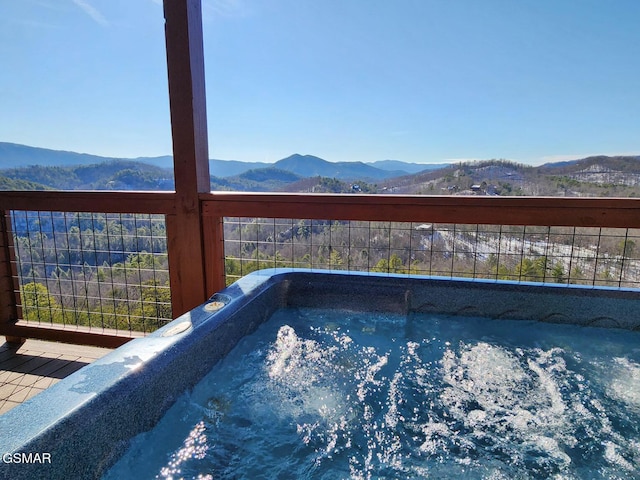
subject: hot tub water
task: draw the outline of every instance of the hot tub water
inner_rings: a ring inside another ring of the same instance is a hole
[[[245,337],[190,393],[183,395],[153,430],[134,438],[127,453],[103,478],[287,478],[356,479],[379,478],[632,478],[640,469],[640,333],[525,321],[494,320],[426,314],[381,314],[304,308],[280,309],[252,335]]]

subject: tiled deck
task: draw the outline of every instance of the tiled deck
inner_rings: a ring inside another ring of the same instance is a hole
[[[50,342],[28,339],[24,344],[18,346],[6,343],[0,344],[0,414],[4,413],[64,378],[84,366],[109,353],[110,349]],[[0,337],[0,341],[4,341],[4,337]]]

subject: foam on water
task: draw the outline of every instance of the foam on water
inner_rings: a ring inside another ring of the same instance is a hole
[[[627,358],[614,358],[614,365],[610,372],[609,390],[613,397],[626,403],[631,408],[640,411],[640,364],[632,361]]]
[[[504,479],[519,478],[634,478],[640,469],[640,333],[527,322],[418,315],[381,315],[330,310],[284,309],[242,342],[189,394],[185,394],[154,430],[135,438],[129,451],[104,478],[354,478],[463,478]]]

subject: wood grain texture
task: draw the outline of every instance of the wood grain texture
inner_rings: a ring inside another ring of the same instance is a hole
[[[0,324],[11,325],[15,323],[20,317],[21,312],[18,306],[20,304],[19,291],[17,279],[17,273],[15,269],[15,256],[11,226],[11,219],[8,211],[4,211],[0,210]],[[18,344],[22,341],[15,337],[6,339]]]
[[[207,135],[206,104],[201,9],[200,0],[164,0],[166,49],[176,194],[175,201],[175,215],[167,215],[167,226],[172,307],[174,317],[184,313],[205,301],[207,297],[201,206],[198,195],[210,190]]]
[[[127,213],[164,214],[175,213],[175,193],[171,192],[93,191],[0,191],[0,210],[54,211],[67,212]]]
[[[249,217],[290,218],[379,221],[457,223],[464,224],[519,225],[640,228],[640,199],[614,198],[503,197],[456,196],[341,195],[337,194],[287,194],[217,192],[200,195],[203,207],[203,215],[215,217]]]

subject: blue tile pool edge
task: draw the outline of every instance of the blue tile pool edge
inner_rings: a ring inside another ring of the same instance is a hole
[[[151,428],[182,393],[190,388],[245,335],[252,331],[278,308],[284,306],[335,307],[359,310],[438,313],[545,321],[633,329],[640,329],[639,292],[602,288],[377,274],[281,269],[270,269],[250,274],[211,298],[208,302],[185,314],[151,335],[130,342],[58,383],[46,391],[0,417],[0,455],[16,452],[50,453],[51,464],[16,464],[0,462],[0,476],[14,479],[42,477],[55,478],[99,478],[126,449],[130,438]]]

